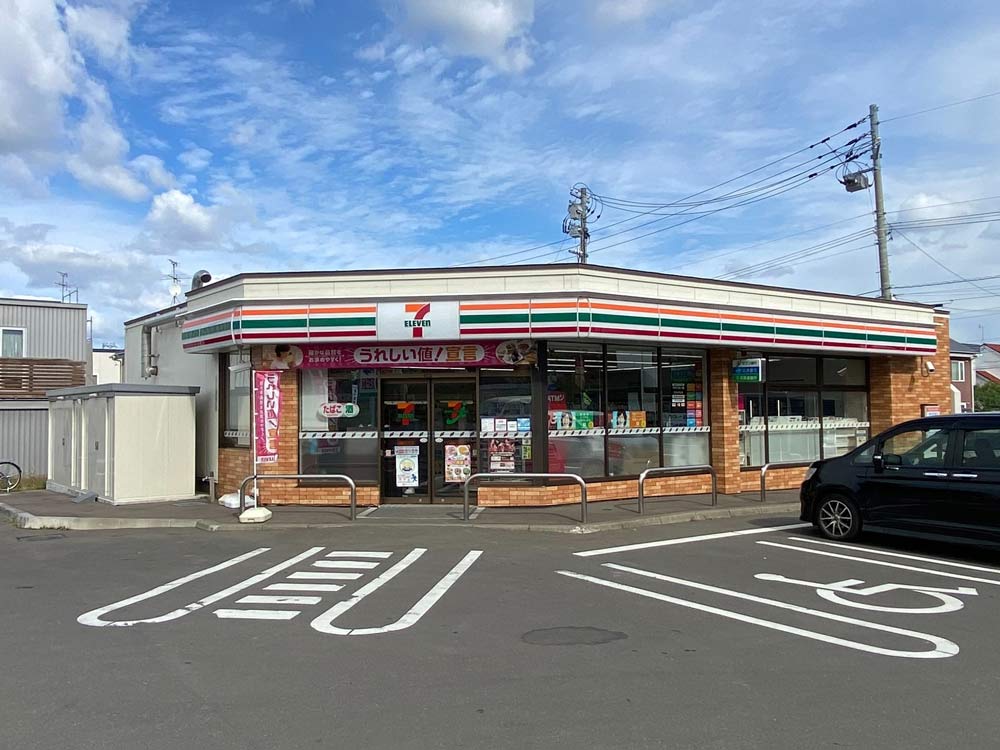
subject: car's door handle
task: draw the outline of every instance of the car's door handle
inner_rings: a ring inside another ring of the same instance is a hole
[[[949,474],[942,472],[925,472],[922,474],[926,477],[947,477]]]
[[[954,478],[967,479],[978,478],[978,474],[970,473],[956,473],[951,475]]]

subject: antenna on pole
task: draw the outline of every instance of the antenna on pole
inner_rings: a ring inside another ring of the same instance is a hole
[[[563,233],[579,240],[578,248],[569,251],[576,256],[579,263],[584,265],[588,261],[588,243],[589,239],[588,220],[596,212],[598,201],[592,200],[593,195],[586,185],[579,183],[572,187],[570,191],[571,199],[567,208],[567,215],[563,221],[562,229]]]
[[[176,304],[179,296],[182,290],[180,283],[182,277],[178,272],[178,262],[172,259],[167,259],[171,265],[171,272],[162,277],[166,280],[170,280],[169,292],[172,297],[172,304]]]
[[[59,272],[60,279],[56,284],[61,290],[61,302],[79,302],[78,292],[78,288],[72,287],[68,280],[68,272]]]

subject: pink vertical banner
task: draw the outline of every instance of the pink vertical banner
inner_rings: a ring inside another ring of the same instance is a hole
[[[278,459],[278,439],[281,402],[279,382],[280,372],[255,371],[255,402],[254,406],[255,436],[255,464],[275,464]]]

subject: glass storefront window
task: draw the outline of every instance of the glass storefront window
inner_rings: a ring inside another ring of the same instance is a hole
[[[603,380],[603,346],[573,343],[551,343],[548,350],[547,406],[549,438],[549,471],[559,473],[568,472],[587,477],[605,476]]]
[[[251,442],[251,382],[252,374],[249,353],[241,352],[220,355],[222,404],[222,445],[233,447],[249,447]]]
[[[740,447],[741,463],[745,466],[759,466],[769,462],[808,462],[818,458],[842,455],[865,442],[869,435],[867,376],[867,363],[864,359],[840,357],[808,358],[810,357],[768,356],[764,383],[739,383]],[[821,374],[821,382],[817,383],[817,369]]]
[[[820,458],[820,423],[818,394],[814,392],[796,391],[783,391],[768,389],[767,398],[768,409],[767,424],[768,460],[772,462],[806,462]]]
[[[506,472],[533,472],[531,408],[531,375],[517,376],[506,370],[483,370],[480,374],[480,454],[483,470],[493,473]]]
[[[377,376],[373,370],[345,370],[308,369],[300,371],[300,440],[300,472],[310,474],[346,474],[358,481],[378,481],[377,398]]]
[[[823,457],[827,458],[845,454],[868,440],[869,429],[867,392],[859,391],[824,391],[822,395],[823,427]]]
[[[606,422],[608,434],[608,472],[610,476],[639,474],[646,469],[660,465],[660,432],[659,428],[657,351],[652,348],[618,346],[608,345],[607,350],[607,393]]]
[[[824,358],[822,363],[823,375],[823,383],[825,387],[836,386],[867,386],[867,374],[866,361],[861,359],[837,358]]]
[[[763,385],[758,383],[740,383],[738,397],[740,452],[741,466],[760,466],[767,462],[766,455],[766,412],[764,404],[764,392]]]
[[[663,466],[678,467],[711,463],[708,430],[708,407],[705,382],[704,354],[698,353],[665,351],[661,352],[661,407],[664,432],[662,437],[663,449]]]

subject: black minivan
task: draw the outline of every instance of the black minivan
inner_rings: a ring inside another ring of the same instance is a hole
[[[895,426],[843,456],[812,463],[801,486],[801,520],[814,524],[823,536],[843,542],[855,538],[865,526],[971,537],[985,541],[1000,541],[1000,413],[964,414],[920,418]]]

